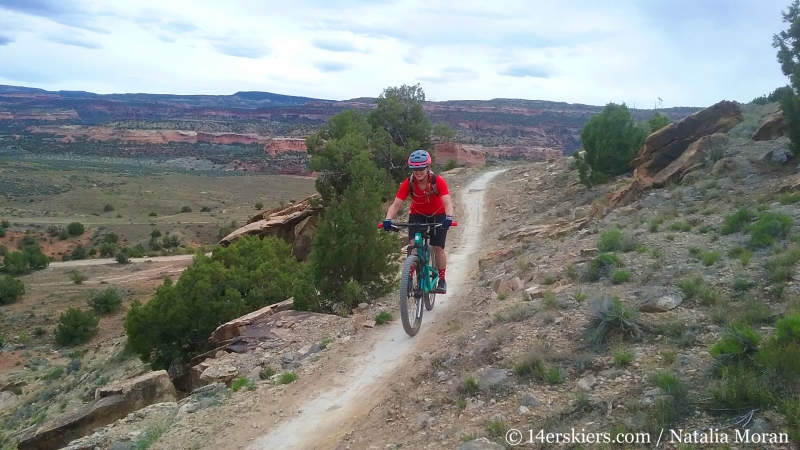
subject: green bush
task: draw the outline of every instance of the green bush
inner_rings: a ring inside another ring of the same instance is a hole
[[[78,236],[83,234],[85,230],[84,229],[84,225],[79,222],[73,222],[67,225],[67,232],[72,236]]]
[[[155,212],[151,212],[147,215],[150,217],[157,217],[157,213]]]
[[[641,330],[636,317],[631,311],[624,307],[618,298],[614,298],[604,297],[604,298],[592,301],[589,305],[590,320],[587,330],[587,336],[586,341],[589,346],[595,348],[600,347],[607,343],[612,338],[617,337],[627,339],[639,339],[641,336]]]
[[[180,213],[191,213],[192,211],[192,209],[188,206],[183,206],[180,211]]]
[[[130,263],[130,259],[129,256],[126,251],[125,252],[124,250],[117,253],[115,258],[118,263],[121,264],[126,264]]]
[[[653,133],[668,125],[669,125],[670,121],[668,117],[657,112],[648,120],[648,122],[650,133]]]
[[[755,215],[745,207],[741,207],[736,213],[725,216],[719,232],[723,235],[728,235],[740,231],[744,231],[751,222],[755,219]]]
[[[613,229],[607,231],[602,234],[600,240],[597,245],[598,250],[603,253],[620,251],[623,252],[629,252],[636,249],[636,242],[629,236],[618,229]]]
[[[115,210],[114,206],[110,204],[106,204],[104,207],[104,212],[110,212]]]
[[[83,273],[76,269],[72,271],[71,270],[69,277],[72,282],[77,285],[81,284],[89,278]]]
[[[710,348],[709,353],[726,365],[739,362],[757,352],[761,337],[747,325],[741,324],[733,324],[722,339],[716,343]]]
[[[114,287],[110,287],[88,300],[88,305],[96,312],[100,314],[107,314],[116,311],[122,303],[123,297],[121,293]]]
[[[775,338],[779,344],[790,344],[788,343],[800,344],[800,314],[797,314],[788,316],[778,320],[775,325]]]
[[[450,158],[445,164],[443,168],[443,171],[448,171],[454,169],[458,167],[458,163],[456,159],[454,158]]]
[[[789,216],[779,213],[766,211],[759,214],[758,219],[749,229],[751,236],[751,245],[753,248],[771,246],[777,239],[785,238],[788,234],[793,224],[793,219]]]
[[[608,253],[604,253],[599,255],[588,264],[586,277],[587,281],[598,281],[601,277],[608,276],[610,273],[611,268],[619,266],[619,260],[615,252]]]
[[[392,320],[392,316],[389,312],[383,311],[381,311],[381,312],[377,314],[375,320],[378,325],[381,325],[386,323]]]
[[[10,222],[7,220],[4,220],[0,221],[0,228],[1,228],[5,229],[10,228]]]
[[[185,270],[174,285],[169,278],[159,287],[151,300],[143,306],[135,301],[126,316],[124,325],[131,346],[144,362],[150,362],[154,370],[165,368],[176,358],[186,362],[195,355],[212,349],[207,337],[221,324],[270,304],[282,301],[292,296],[293,282],[303,266],[291,255],[291,247],[280,238],[266,237],[262,240],[254,236],[246,236],[226,247],[217,248],[210,258],[202,254],[195,255],[195,262]]]
[[[277,384],[281,385],[284,384],[289,384],[297,380],[298,379],[298,375],[296,373],[292,372],[285,372],[280,375],[280,376],[277,382]]]
[[[615,284],[619,284],[627,282],[630,278],[632,273],[628,270],[618,270],[616,271],[615,271],[612,277],[612,282]]]
[[[0,275],[0,305],[3,305],[11,303],[19,299],[25,292],[24,284],[11,276],[7,275]]]
[[[631,171],[630,163],[645,140],[645,131],[636,125],[626,105],[619,105],[609,102],[600,114],[592,116],[581,132],[581,140],[585,155],[581,156],[579,152],[574,153],[581,182],[588,186],[603,182],[609,177],[617,176]]]
[[[55,333],[55,339],[58,344],[62,346],[78,345],[88,342],[97,333],[98,318],[90,311],[85,312],[75,308],[70,308],[60,316],[59,323]]]
[[[260,202],[255,204],[255,209],[260,210],[262,210],[264,208],[264,204]]]

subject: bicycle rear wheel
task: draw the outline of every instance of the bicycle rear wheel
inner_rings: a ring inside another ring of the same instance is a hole
[[[430,280],[429,284],[435,287],[435,282],[437,274],[437,269],[435,255],[433,252],[433,248],[429,244],[428,248],[429,262],[431,271],[430,272]],[[425,308],[429,311],[433,309],[436,295],[434,290],[427,292],[423,293],[423,301]]]
[[[420,328],[422,319],[422,310],[421,306],[422,294],[420,279],[421,270],[420,266],[419,259],[416,255],[409,255],[405,262],[401,274],[399,301],[401,320],[406,333],[411,336],[415,336],[418,332]],[[411,276],[411,267],[414,267],[414,272]]]

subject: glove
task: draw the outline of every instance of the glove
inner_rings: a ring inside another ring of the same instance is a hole
[[[444,229],[447,230],[451,226],[453,221],[451,215],[447,215],[445,219],[443,220],[442,224]]]
[[[392,220],[390,219],[385,219],[383,222],[383,230],[387,232],[391,231],[392,227]]]

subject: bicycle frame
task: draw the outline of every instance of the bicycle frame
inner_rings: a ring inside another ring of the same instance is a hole
[[[421,287],[423,294],[428,293],[433,291],[439,279],[438,269],[434,268],[429,264],[430,260],[428,238],[423,236],[422,232],[416,232],[414,236],[414,249],[416,249],[416,254],[420,260],[421,272],[419,275]],[[433,273],[433,279],[431,276]]]

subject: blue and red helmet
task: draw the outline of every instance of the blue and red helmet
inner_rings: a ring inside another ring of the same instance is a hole
[[[413,152],[410,156],[408,160],[408,167],[413,170],[416,170],[428,168],[431,164],[432,160],[430,155],[427,151],[419,149]]]

